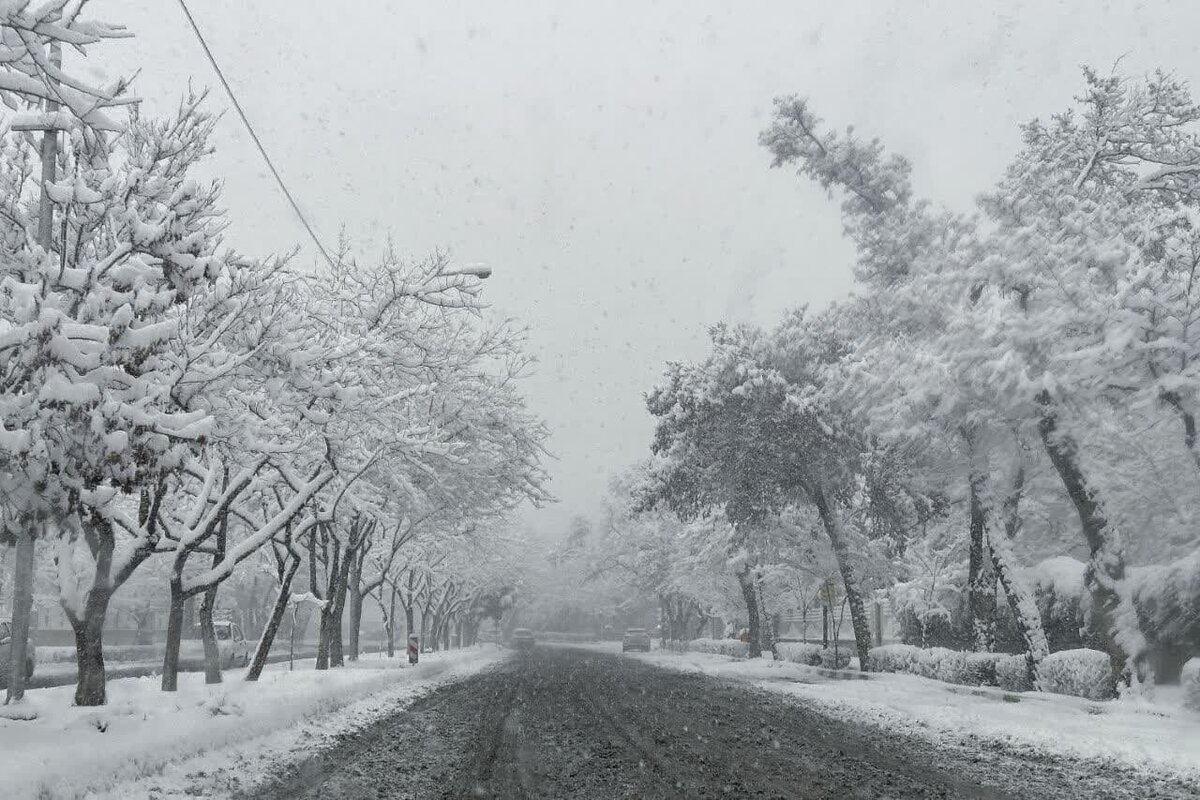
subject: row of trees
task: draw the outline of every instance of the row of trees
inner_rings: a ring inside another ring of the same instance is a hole
[[[793,311],[775,329],[720,325],[712,330],[710,354],[696,363],[671,363],[647,404],[656,421],[652,463],[616,492],[643,513],[671,512],[680,522],[652,521],[654,541],[666,542],[665,572],[648,580],[658,593],[671,594],[679,566],[705,557],[734,575],[749,617],[752,653],[771,635],[761,629],[763,586],[788,584],[808,566],[819,581],[827,563],[839,577],[863,668],[871,637],[864,598],[879,589],[934,616],[944,613],[961,564],[971,647],[991,651],[1001,615],[1014,621],[1033,679],[1048,648],[1041,615],[1025,576],[1030,559],[1071,552],[1086,560],[1083,643],[1109,653],[1115,671],[1131,684],[1150,678],[1149,655],[1157,644],[1196,642],[1195,583],[1180,576],[1200,558],[1195,522],[1200,492],[1200,445],[1197,441],[1200,231],[1200,111],[1183,83],[1163,73],[1136,80],[1084,71],[1084,91],[1069,111],[1021,127],[1021,149],[973,215],[942,209],[915,194],[909,163],[877,142],[826,126],[803,99],[781,98],[761,139],[777,167],[788,167],[840,199],[845,233],[857,248],[857,293],[820,312]],[[717,595],[692,590],[691,598],[704,607]],[[643,542],[625,552],[653,556]]]
[[[473,574],[460,551],[486,547],[505,514],[521,502],[546,500],[541,464],[544,428],[527,410],[516,386],[528,366],[520,332],[508,321],[484,321],[479,297],[486,267],[454,267],[443,253],[413,263],[390,248],[370,264],[356,261],[345,238],[329,263],[303,270],[289,257],[251,260],[226,247],[219,184],[199,181],[193,170],[210,152],[215,119],[201,94],[190,94],[167,119],[146,118],[132,105],[116,119],[126,86],[89,88],[62,71],[60,53],[124,34],[118,28],[79,21],[80,4],[57,1],[38,8],[11,3],[1,24],[6,55],[0,86],[20,112],[0,142],[0,437],[4,534],[14,546],[14,663],[22,663],[36,553],[53,551],[61,603],[75,635],[79,674],[75,703],[91,706],[105,702],[104,621],[114,594],[149,563],[163,566],[169,599],[163,690],[175,690],[186,602],[195,599],[211,680],[220,680],[212,619],[221,588],[242,565],[263,559],[274,573],[276,596],[248,677],[257,678],[289,603],[304,593],[320,608],[319,669],[343,662],[342,620],[349,608],[352,654],[364,602],[390,590],[393,603],[427,603],[431,624],[444,627],[493,577]],[[21,694],[21,670],[14,669],[9,693]],[[44,129],[40,144],[23,130]]]

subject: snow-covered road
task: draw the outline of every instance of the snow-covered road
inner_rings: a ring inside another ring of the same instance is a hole
[[[830,798],[1095,798],[1194,797],[1195,787],[1172,776],[1153,781],[1110,764],[1000,746],[962,748],[833,713],[824,705],[694,669],[675,671],[597,649],[539,647],[475,677],[443,687],[373,725],[338,737],[335,746],[315,754],[265,786],[253,786],[239,796],[261,800],[303,798],[454,797],[534,798],[735,797]]]

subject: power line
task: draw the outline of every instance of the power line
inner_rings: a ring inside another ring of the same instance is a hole
[[[187,5],[185,0],[178,0],[180,6],[215,72],[227,93],[235,109],[285,197],[321,254],[332,268],[334,263],[328,252],[307,220],[264,147],[216,60]]]

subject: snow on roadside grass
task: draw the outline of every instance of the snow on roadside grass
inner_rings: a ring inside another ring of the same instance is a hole
[[[810,666],[768,660],[738,660],[703,653],[671,653],[661,652],[630,656],[659,667],[746,682],[763,689],[799,698],[836,718],[900,732],[951,746],[960,746],[968,739],[974,748],[991,743],[1020,753],[1033,751],[1071,758],[1098,759],[1157,776],[1165,773],[1200,786],[1200,713],[1184,710],[1175,687],[1162,687],[1160,702],[1130,701],[1097,702],[1075,697],[1042,693],[1015,694],[992,688],[958,686],[912,675],[872,673],[867,680],[831,680]]]
[[[181,674],[178,693],[161,693],[157,677],[117,679],[108,684],[109,705],[97,709],[70,706],[74,686],[31,691],[26,698],[39,715],[37,721],[0,720],[0,796],[6,798],[119,798],[187,796],[218,796],[216,787],[195,787],[195,781],[220,778],[227,784],[257,780],[291,754],[298,758],[324,736],[369,723],[371,715],[383,716],[400,703],[441,683],[470,675],[498,661],[502,654],[496,647],[479,647],[424,655],[420,665],[410,668],[400,660],[367,659],[349,664],[347,668],[316,672],[310,665],[290,673],[284,663],[267,669],[256,685],[241,681],[242,670],[227,671],[225,684],[205,686],[202,673]]]

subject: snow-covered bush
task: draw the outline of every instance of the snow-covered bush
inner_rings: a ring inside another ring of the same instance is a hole
[[[685,640],[671,639],[666,641],[665,648],[668,650],[674,652],[686,652],[688,648],[688,642]]]
[[[1181,682],[1184,689],[1184,706],[1190,710],[1200,712],[1200,657],[1191,659],[1184,664],[1181,675]]]
[[[872,648],[869,652],[870,667],[873,671],[895,673],[915,673],[915,663],[920,658],[921,648],[914,645],[902,644],[891,644]]]
[[[967,669],[967,654],[961,651],[949,650],[945,648],[931,648],[928,652],[929,663],[933,673],[932,677],[942,682],[961,684],[966,682]]]
[[[911,645],[894,644],[873,648],[870,652],[870,663],[873,670],[883,672],[907,673],[951,683],[966,685],[995,685],[997,680],[997,663],[1006,657],[1002,654],[961,652],[944,648],[930,648],[924,649]]]
[[[972,652],[966,654],[965,671],[963,685],[992,686],[998,686],[997,668],[999,661],[1008,657],[1005,653]]]
[[[1087,603],[1084,579],[1086,564],[1069,556],[1058,556],[1041,561],[1028,569],[1028,576],[1042,620],[1049,647],[1053,650],[1066,650],[1082,646],[1081,631],[1084,626],[1084,613]]]
[[[821,653],[823,648],[818,644],[810,643],[776,642],[775,647],[775,655],[776,659],[813,666],[821,666]]]
[[[940,647],[920,649],[918,656],[913,665],[913,674],[932,679],[940,679],[939,674],[942,669],[942,663],[949,658],[953,658],[954,651]]]
[[[1108,699],[1116,696],[1116,687],[1109,654],[1088,648],[1053,652],[1040,663],[1039,677],[1043,690],[1056,693],[1077,696],[1095,700]]]
[[[1134,568],[1130,570],[1129,585],[1141,627],[1153,642],[1187,647],[1189,643],[1200,641],[1200,550],[1191,555],[1168,564]]]
[[[1029,677],[1027,659],[1023,653],[1016,655],[1006,655],[999,658],[995,665],[997,684],[1003,689],[1007,691],[1019,692],[1032,691],[1034,687]]]
[[[740,658],[748,658],[749,650],[749,643],[734,639],[709,639],[704,638],[692,640],[687,643],[687,649],[692,652],[700,652],[717,654]]]
[[[981,652],[967,652],[933,648],[928,653],[927,657],[931,664],[935,678],[944,682],[969,686],[996,685],[996,663],[1004,654]]]
[[[833,648],[824,648],[819,652],[820,664],[821,666],[828,669],[845,669],[849,664],[851,654],[848,649],[839,649],[835,651]]]
[[[908,579],[892,585],[889,595],[894,613],[901,624],[905,641],[927,647],[934,642],[952,643],[957,636],[953,610],[960,605],[966,580],[966,560],[961,541],[958,537],[939,542],[923,540],[916,543],[905,551],[901,566]]]
[[[154,645],[132,645],[104,647],[102,652],[106,663],[118,663],[161,659],[165,648],[161,643]],[[67,663],[76,661],[77,657],[75,646],[51,647],[38,647],[37,654],[39,663]]]
[[[813,666],[818,666],[830,669],[843,669],[848,666],[851,655],[850,649],[839,649],[835,657],[835,651],[831,648],[825,648],[818,644],[812,643],[775,643],[775,655],[776,659]]]

